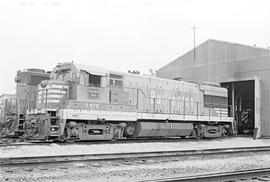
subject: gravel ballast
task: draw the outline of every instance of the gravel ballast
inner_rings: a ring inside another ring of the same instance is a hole
[[[201,156],[170,158],[163,158],[155,160],[133,161],[126,161],[118,160],[120,161],[94,162],[85,162],[58,164],[46,164],[30,166],[10,167],[4,167],[0,168],[0,176],[2,176],[3,181],[42,181],[47,182],[52,181],[56,182],[65,181],[69,182],[74,181],[78,182],[87,181],[93,181],[97,182],[110,181],[114,182],[125,181],[138,181],[148,179],[152,179],[195,175],[226,172],[268,167],[270,166],[270,152],[266,152],[262,153],[251,153],[223,155]]]

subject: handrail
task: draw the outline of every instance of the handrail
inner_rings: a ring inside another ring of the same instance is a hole
[[[146,96],[146,94],[141,90],[143,89],[137,88],[137,90],[139,90],[143,95],[143,96],[147,98],[151,98],[152,97]]]

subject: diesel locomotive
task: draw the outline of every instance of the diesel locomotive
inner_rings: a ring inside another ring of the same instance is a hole
[[[149,137],[180,137],[193,136],[201,138],[218,137],[225,136],[233,133],[233,118],[229,117],[228,108],[228,101],[227,89],[216,86],[211,86],[204,84],[191,83],[180,80],[171,80],[159,78],[152,76],[118,72],[89,66],[82,65],[71,62],[65,62],[57,65],[50,74],[50,79],[41,81],[36,92],[36,103],[33,108],[28,108],[26,116],[25,129],[25,136],[34,139],[42,139],[74,141],[79,140],[113,140],[126,138]]]
[[[26,69],[21,71],[17,71],[15,80],[16,84],[16,92],[14,98],[4,99],[2,100],[0,114],[0,137],[5,136],[20,136],[24,134],[24,126],[26,111],[30,108],[35,107],[36,103],[36,91],[40,82],[43,80],[47,80],[50,78],[50,74],[44,70],[40,69]]]

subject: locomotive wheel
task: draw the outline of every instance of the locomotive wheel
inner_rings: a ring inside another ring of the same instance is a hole
[[[229,134],[229,129],[225,127],[222,127],[221,132],[222,132],[222,136],[228,136]]]
[[[201,128],[196,128],[195,131],[195,135],[197,140],[199,140],[203,138],[203,130],[202,132]]]
[[[72,138],[67,138],[64,140],[68,143],[74,143],[76,140],[76,138],[70,137]]]
[[[71,137],[68,135],[68,131],[66,130],[68,130],[66,127],[64,130],[63,136],[63,140],[68,143],[73,143],[77,140],[75,139],[77,138]]]
[[[117,140],[117,136],[115,134],[110,141],[113,142],[115,142]]]
[[[135,127],[134,123],[129,123],[131,124],[128,124],[124,130],[124,135],[128,136],[126,137],[131,137],[135,132]]]

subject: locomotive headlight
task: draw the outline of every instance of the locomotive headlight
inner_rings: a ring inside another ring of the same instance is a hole
[[[53,131],[57,130],[54,128],[49,129],[52,131]]]
[[[48,85],[44,82],[41,82],[40,86],[43,88],[44,88]]]

